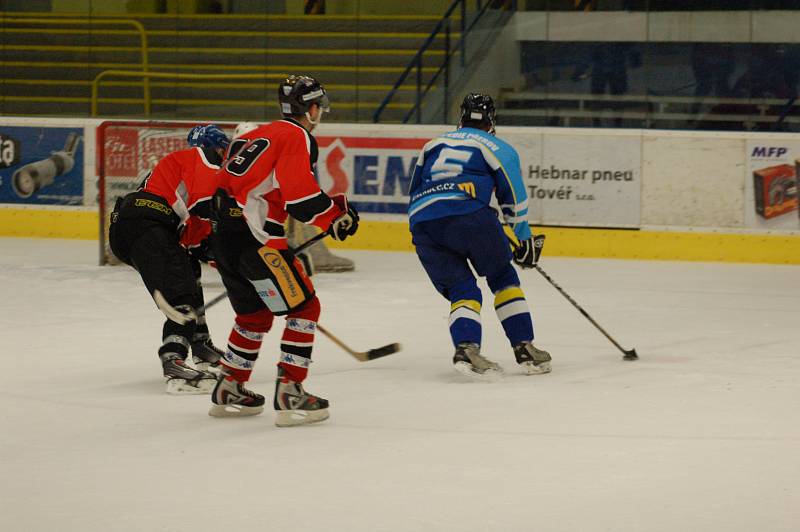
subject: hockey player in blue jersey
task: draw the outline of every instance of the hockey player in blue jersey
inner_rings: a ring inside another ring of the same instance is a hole
[[[526,269],[536,265],[545,236],[532,236],[527,220],[527,193],[522,178],[518,153],[509,144],[495,137],[495,106],[489,95],[473,93],[466,96],[462,104],[459,128],[430,141],[423,147],[413,174],[410,187],[409,222],[418,257],[436,289],[451,303],[449,325],[455,352],[453,360],[456,370],[473,377],[485,377],[502,372],[500,366],[480,354],[482,295],[470,265],[480,277],[485,277],[494,296],[494,307],[520,367],[526,374],[543,374],[551,371],[551,355],[533,345],[534,333],[532,319],[513,262]],[[505,224],[501,223],[496,212],[490,205],[492,195],[496,196]]]

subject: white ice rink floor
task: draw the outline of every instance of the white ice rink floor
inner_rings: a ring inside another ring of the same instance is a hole
[[[635,347],[642,360],[624,363],[619,352],[534,270],[521,275],[534,314],[538,344],[552,352],[554,373],[542,376],[519,375],[485,292],[484,352],[505,366],[507,378],[494,384],[468,382],[452,370],[447,323],[448,304],[435,293],[411,253],[352,252],[358,272],[314,277],[323,306],[321,323],[359,350],[402,341],[404,351],[384,359],[361,364],[320,335],[307,388],[331,401],[331,420],[316,426],[278,429],[269,408],[260,416],[233,420],[208,417],[209,396],[166,396],[157,357],[162,319],[130,267],[96,267],[96,243],[0,238],[0,362],[7,371],[0,396],[0,528],[3,532],[98,531],[612,531],[797,532],[800,520],[800,266],[560,259],[544,257],[541,265],[625,347]],[[264,345],[251,387],[271,398],[280,331],[275,329]],[[226,301],[210,310],[209,321],[216,344],[224,346],[233,317]],[[215,272],[207,272],[207,298],[221,292]]]

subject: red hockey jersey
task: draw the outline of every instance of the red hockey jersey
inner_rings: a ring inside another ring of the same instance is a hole
[[[162,197],[178,216],[182,225],[186,224],[191,214],[199,214],[204,218],[209,218],[208,214],[196,212],[201,203],[209,204],[217,186],[217,179],[216,175],[220,166],[214,162],[209,161],[211,154],[207,155],[201,148],[195,147],[170,153],[159,162],[144,182],[141,190]]]
[[[235,151],[219,173],[219,184],[240,206],[251,232],[258,241],[277,249],[287,249],[287,244],[283,225],[288,213],[301,222],[312,224],[326,231],[333,221],[344,213],[318,186],[314,173],[318,152],[316,139],[296,121],[289,119],[282,119],[260,127],[244,135],[231,144],[231,149]],[[248,142],[243,147],[240,139]]]

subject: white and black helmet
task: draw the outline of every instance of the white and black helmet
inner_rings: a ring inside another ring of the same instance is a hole
[[[470,127],[487,128],[490,133],[494,134],[496,123],[496,111],[493,99],[488,94],[480,93],[469,93],[464,99],[461,105],[460,127]]]
[[[278,95],[281,111],[284,116],[297,115],[303,115],[309,111],[312,104],[318,104],[323,111],[327,112],[330,108],[330,104],[327,93],[321,83],[312,77],[300,75],[300,76],[291,75],[279,84]]]

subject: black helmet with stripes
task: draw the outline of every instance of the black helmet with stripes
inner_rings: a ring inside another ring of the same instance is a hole
[[[281,112],[284,116],[303,115],[308,112],[312,104],[318,104],[324,112],[329,110],[330,105],[327,93],[321,83],[313,77],[300,75],[301,76],[291,75],[281,82],[278,88],[278,96]]]
[[[496,111],[493,99],[489,95],[481,93],[470,93],[464,99],[461,105],[460,127],[472,127],[486,130],[494,135],[496,122]]]

